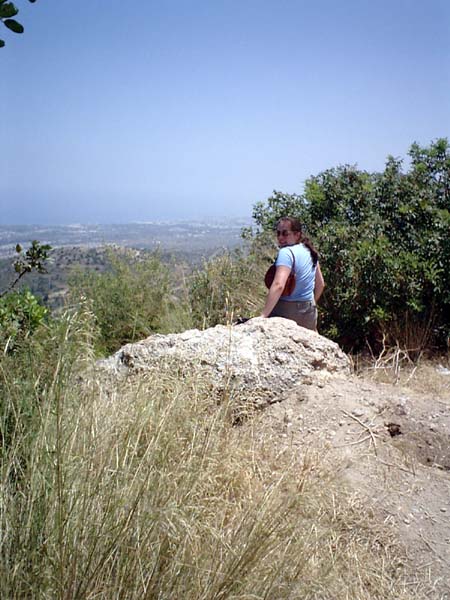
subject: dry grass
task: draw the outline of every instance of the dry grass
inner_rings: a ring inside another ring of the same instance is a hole
[[[74,371],[69,377],[59,361],[40,411],[40,427],[32,442],[30,462],[23,465],[21,481],[12,480],[8,468],[14,448],[2,455],[1,551],[0,596],[6,598],[119,598],[198,599],[333,599],[342,598],[407,600],[414,597],[414,586],[405,584],[401,551],[364,504],[343,492],[317,456],[300,456],[288,450],[281,452],[255,434],[255,429],[247,423],[245,428],[232,425],[239,398],[225,393],[219,398],[200,377],[181,378],[171,369],[111,386],[86,375],[81,386]]]
[[[450,391],[450,364],[445,357],[431,359],[423,358],[415,364],[407,358],[400,358],[405,356],[402,352],[395,356],[395,349],[386,358],[373,362],[368,360],[360,361],[357,366],[358,374],[369,377],[377,383],[388,383],[406,387],[421,394],[434,396],[443,400],[449,399]]]
[[[402,347],[398,342],[394,346],[389,346],[384,338],[382,351],[377,355],[371,353],[353,357],[354,369],[360,375],[368,376],[373,380],[380,383],[389,383],[408,387],[420,393],[429,394],[442,398],[448,398],[450,387],[450,353],[428,358],[424,355],[417,356],[407,348]]]
[[[450,396],[450,355],[427,359],[424,358],[420,360],[413,374],[410,376],[405,372],[400,379],[401,383],[409,378],[408,386],[416,392],[426,395],[432,395],[443,400],[445,399],[449,400]]]

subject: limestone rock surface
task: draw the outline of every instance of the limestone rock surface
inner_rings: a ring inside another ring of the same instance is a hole
[[[341,351],[338,345],[317,333],[298,326],[295,322],[281,318],[254,318],[240,325],[228,326],[221,325],[202,331],[194,329],[177,334],[153,335],[137,343],[127,344],[112,356],[98,363],[99,368],[114,376],[124,376],[157,368],[165,361],[184,370],[200,370],[210,376],[212,384],[221,387],[226,385],[238,388],[240,393],[248,394],[263,403],[275,401],[278,395],[299,384],[319,382],[333,374],[350,372],[349,358]]]

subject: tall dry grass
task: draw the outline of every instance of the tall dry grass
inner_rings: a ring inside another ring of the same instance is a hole
[[[443,399],[448,399],[450,386],[450,352],[442,352],[428,355],[424,353],[417,354],[416,349],[402,346],[398,341],[391,345],[387,342],[387,338],[383,337],[381,351],[376,355],[369,346],[369,352],[353,356],[352,361],[355,372],[362,377],[368,377],[378,383],[387,383],[404,386],[423,394],[432,394]]]
[[[412,588],[403,581],[402,554],[386,533],[377,526],[368,508],[339,489],[339,484],[321,465],[320,457],[281,452],[259,438],[252,427],[232,426],[239,396],[229,391],[217,396],[200,374],[182,378],[172,367],[132,380],[110,382],[92,369],[88,320],[72,315],[62,319],[45,354],[30,354],[40,361],[27,374],[35,379],[24,388],[27,373],[15,371],[3,362],[1,372],[5,401],[17,402],[15,394],[28,393],[33,406],[28,427],[20,427],[20,418],[1,449],[0,563],[0,594],[1,598],[98,599],[275,599],[404,599],[413,597]]]

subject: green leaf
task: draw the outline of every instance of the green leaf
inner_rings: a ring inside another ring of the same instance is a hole
[[[22,25],[15,20],[13,19],[7,19],[3,21],[5,26],[15,33],[23,33],[24,29]]]
[[[19,244],[17,244],[15,249],[17,253],[21,253],[22,249],[21,245]]]
[[[4,4],[0,5],[0,18],[4,19],[7,18],[12,17],[18,14],[18,10],[12,2],[9,2]]]

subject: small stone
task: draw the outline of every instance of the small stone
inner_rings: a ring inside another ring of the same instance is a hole
[[[446,507],[442,507],[441,506],[440,511],[444,513],[447,512],[447,508]]]
[[[364,411],[360,409],[356,409],[352,410],[352,415],[358,417],[360,417],[364,415]]]

